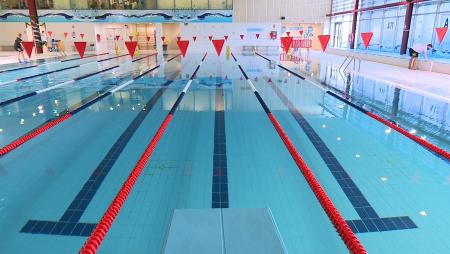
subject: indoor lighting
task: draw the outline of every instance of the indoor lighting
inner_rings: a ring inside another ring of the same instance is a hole
[[[33,111],[32,116],[35,117],[36,115],[35,111],[34,113]]]
[[[417,131],[415,129],[411,129],[410,133],[413,134],[415,134]]]
[[[21,123],[23,125],[25,121],[25,119],[21,119],[20,121],[20,125]]]
[[[360,155],[358,154],[354,155],[357,157],[355,158],[360,158]]]
[[[4,132],[3,131],[3,129],[0,129],[0,133]]]
[[[340,141],[341,141],[341,137],[337,137],[337,140]]]
[[[114,110],[113,107],[110,107],[110,110],[113,111]]]
[[[326,128],[326,125],[322,125],[322,128]]]
[[[383,181],[387,181],[387,179],[388,178],[384,177],[379,178]]]
[[[427,213],[424,211],[420,211],[420,215],[425,216],[427,216]]]
[[[386,129],[385,132],[386,134],[390,134],[392,131],[392,129],[390,128]]]
[[[343,109],[344,107],[344,105],[339,105],[338,107],[339,109]]]
[[[424,136],[421,137],[422,140],[425,140],[426,138],[425,134]]]

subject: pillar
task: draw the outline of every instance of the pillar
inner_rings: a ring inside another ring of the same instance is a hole
[[[352,24],[351,32],[353,36],[353,40],[350,43],[350,49],[354,49],[355,45],[356,37],[356,31],[357,23],[358,13],[357,11],[359,7],[359,0],[355,0],[354,4]]]
[[[413,12],[414,2],[413,0],[408,0],[406,1],[408,2],[405,16],[404,31],[403,29],[402,41],[401,45],[400,54],[402,55],[406,54],[408,44],[410,28],[411,24],[412,16]]]
[[[33,34],[33,38],[35,43],[36,51],[37,55],[43,53],[39,24],[37,9],[36,4],[36,0],[27,0],[28,7],[30,20],[31,25]]]

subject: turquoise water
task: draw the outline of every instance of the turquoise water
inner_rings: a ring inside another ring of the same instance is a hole
[[[169,223],[174,209],[211,209],[214,198],[212,189],[216,179],[212,174],[217,157],[213,154],[217,139],[217,123],[225,129],[227,190],[229,208],[270,208],[288,253],[348,253],[345,247],[267,117],[233,59],[223,56],[219,58],[211,53],[207,57],[135,186],[100,248],[98,253],[159,253],[163,251]],[[386,127],[328,95],[318,86],[290,75],[259,57],[237,55],[238,60],[296,147],[345,219],[360,220],[361,216],[323,159],[323,151],[318,149],[286,105],[288,100],[332,154],[380,218],[408,216],[416,227],[398,230],[387,222],[383,227],[356,234],[369,253],[446,253],[450,246],[449,214],[450,174],[448,163],[396,132],[386,133]],[[53,235],[54,229],[41,229],[33,233],[21,232],[29,220],[58,222],[111,148],[123,148],[112,163],[111,168],[77,221],[81,225],[98,222],[172,106],[203,55],[193,54],[183,59],[177,58],[129,86],[103,99],[0,159],[0,231],[5,232],[0,239],[1,253],[77,253],[88,237],[75,235],[75,229]],[[148,60],[126,65],[115,73],[108,72],[21,101],[0,109],[0,145],[5,145],[67,108],[75,105],[95,92],[130,79],[132,75],[162,62],[160,58],[152,57]],[[81,75],[80,70],[70,71],[44,77],[40,84],[44,87],[50,78],[57,83]],[[156,97],[154,105],[145,107],[148,113],[137,126],[132,126],[150,99]],[[86,73],[126,60],[120,58],[86,69]],[[9,99],[11,87],[0,87],[0,97]],[[115,142],[131,128],[136,130],[122,143]],[[223,110],[223,121],[216,121],[217,112]],[[266,82],[270,76],[274,84]],[[30,84],[28,92],[35,89]],[[41,104],[44,112],[38,112]]]

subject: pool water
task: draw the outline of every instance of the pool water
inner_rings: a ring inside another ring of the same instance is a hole
[[[178,58],[166,63],[160,55],[133,63],[127,58],[119,58],[0,87],[0,101],[68,80],[74,77],[122,63],[121,67],[0,108],[0,143],[2,147],[96,93],[127,81],[133,76],[158,64],[162,64],[160,68],[83,110],[78,114],[43,133],[0,159],[0,249],[2,253],[77,253],[107,208],[161,124],[202,58],[203,54],[190,54],[185,58]],[[233,59],[225,54],[220,57],[210,52],[151,157],[148,163],[99,249],[99,253],[162,253],[174,209],[270,208],[281,237],[288,253],[349,253],[322,209]],[[450,248],[450,204],[447,200],[450,193],[450,169],[448,161],[435,155],[413,141],[394,131],[386,132],[387,127],[325,93],[324,89],[309,81],[303,81],[257,56],[236,55],[237,59],[318,180],[369,253],[447,253]],[[59,68],[64,65],[54,64],[21,71],[0,74],[1,81]],[[64,64],[74,65],[87,60],[76,60]]]

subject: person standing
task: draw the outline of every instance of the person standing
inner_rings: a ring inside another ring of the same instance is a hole
[[[425,61],[427,61],[427,52],[428,50],[433,48],[432,44],[419,44],[412,46],[409,50],[410,57],[411,57],[409,61],[409,69],[417,70],[418,68],[418,58],[420,53],[423,53]]]
[[[24,55],[23,52],[24,50],[21,44],[22,42],[22,38],[21,40],[22,34],[20,33],[18,33],[14,43],[14,49],[17,53],[19,63],[22,63],[21,58],[22,58],[23,62],[30,62],[26,60]]]

